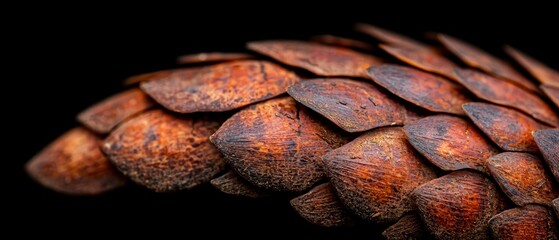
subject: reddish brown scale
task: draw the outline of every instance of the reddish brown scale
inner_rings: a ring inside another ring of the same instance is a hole
[[[147,81],[154,80],[169,78],[176,78],[189,79],[197,73],[200,67],[193,67],[189,68],[177,69],[164,70],[153,72],[136,75],[130,77],[124,80],[124,85],[129,86],[127,85],[132,85]]]
[[[554,219],[553,214],[550,210],[545,207],[537,205],[528,205],[523,207],[519,207],[507,210],[500,213],[491,218],[489,222],[492,234],[495,239],[526,240],[556,240],[559,238],[558,231],[558,222]]]
[[[555,106],[559,108],[559,87],[555,87],[543,85],[540,86],[541,89],[544,93],[555,105]]]
[[[547,85],[554,86],[559,88],[559,72],[551,68],[531,57],[509,46],[505,46],[505,51],[541,83]]]
[[[250,106],[240,111],[227,120],[219,130],[210,139],[223,154],[226,160],[237,173],[252,184],[265,189],[279,191],[301,191],[309,188],[324,177],[320,161],[321,156],[331,150],[340,146],[347,141],[318,119],[311,117],[310,112],[300,106],[291,97],[284,97],[270,100]]]
[[[222,63],[201,68],[193,74],[174,75],[142,83],[141,88],[159,103],[170,110],[182,113],[205,112],[221,112],[235,109],[285,93],[287,87],[301,80],[294,73],[270,62],[253,60],[247,60]]]
[[[438,39],[447,49],[453,53],[465,63],[470,66],[503,78],[516,84],[517,85],[533,92],[538,92],[537,86],[532,82],[524,77],[510,65],[506,62],[493,56],[474,46],[461,40],[443,34],[439,34]]]
[[[369,51],[374,49],[375,47],[372,45],[368,43],[353,39],[330,35],[318,35],[320,36],[315,36],[310,39],[312,41],[324,44],[342,47],[350,48],[358,50],[362,50]]]
[[[544,130],[539,130],[532,132],[532,134],[537,145],[552,173],[555,177],[558,183],[559,181],[559,129],[542,129]]]
[[[546,127],[530,117],[516,110],[509,108],[486,103],[476,103],[463,104],[465,112],[475,125],[479,128],[494,142],[502,149],[508,151],[538,152],[536,144],[531,134],[532,131],[544,128]]]
[[[434,171],[420,160],[406,140],[402,127],[388,127],[373,130],[366,133],[347,144],[326,154],[323,158],[325,169],[343,204],[357,215],[365,219],[383,223],[396,221],[405,214],[413,209],[410,198],[410,193],[418,186],[436,177]]]
[[[422,70],[442,75],[453,80],[457,77],[454,74],[454,70],[458,66],[452,62],[442,55],[437,51],[433,49],[413,48],[409,48],[385,45],[381,45],[380,47],[389,54],[406,63]]]
[[[59,192],[72,195],[96,195],[125,185],[125,179],[110,163],[100,150],[100,144],[101,140],[94,134],[82,127],[78,127],[67,132],[58,138],[31,159],[25,167],[28,174],[39,183],[46,187]]]
[[[436,166],[446,171],[451,171],[463,169],[474,169],[489,174],[486,164],[486,159],[500,152],[494,147],[474,125],[463,119],[458,117],[446,115],[436,115],[421,119],[413,123],[405,125],[404,130],[411,145]]]
[[[214,52],[207,52],[205,53],[200,53],[184,55],[177,58],[178,64],[190,64],[209,63],[213,63],[231,61],[238,60],[253,59],[254,56],[244,53],[236,53]]]
[[[438,239],[490,239],[488,219],[505,209],[505,205],[504,200],[494,183],[482,174],[471,170],[459,170],[431,181],[416,188],[412,193],[412,197],[423,221],[426,227],[433,236]]]
[[[81,112],[76,118],[84,125],[90,129],[100,134],[105,134],[109,132],[120,123],[131,117],[148,109],[154,105],[154,102],[144,93],[140,89],[134,88],[110,97],[96,104]]]
[[[290,40],[272,40],[268,41],[251,42],[247,44],[248,48],[259,53],[269,56],[283,63],[293,66],[302,68],[320,76],[334,76],[357,77],[367,77],[366,69],[371,66],[378,65],[382,63],[381,59],[345,48],[330,46],[314,43]]]
[[[422,49],[420,48],[426,49],[431,47],[410,38],[387,30],[368,24],[360,23],[355,26],[356,30],[377,39],[382,42],[395,46],[408,48],[413,49]]]
[[[388,228],[382,233],[383,237],[387,240],[417,240],[424,239],[428,238],[428,234],[418,214],[414,213],[409,213],[405,215],[399,220]]]
[[[215,178],[210,181],[211,185],[217,189],[222,192],[230,195],[246,197],[251,198],[259,198],[268,195],[267,192],[252,185],[245,180],[241,178],[238,174],[231,170],[221,176],[216,178]]]
[[[293,207],[298,214],[311,223],[324,227],[335,227],[353,225],[356,221],[352,215],[345,209],[337,197],[333,188],[329,183],[324,183],[315,187],[305,194],[295,198],[290,201],[291,206]]]
[[[518,109],[530,115],[534,118],[552,126],[559,126],[559,119],[554,110],[543,101],[540,97],[509,82],[503,81],[482,73],[478,71],[465,69],[465,70],[456,69],[457,80],[464,86],[478,97],[484,100],[498,104]]]
[[[188,189],[210,180],[215,175],[224,169],[226,164],[218,150],[209,142],[209,136],[217,130],[220,124],[218,120],[195,115],[179,116],[160,110],[153,110],[142,114],[126,122],[113,131],[104,141],[103,150],[120,171],[137,183],[158,192],[174,191],[184,189]]]
[[[547,172],[541,159],[534,155],[528,153],[506,152],[498,154],[487,159],[487,164],[491,174],[504,192],[516,205],[521,206],[529,204],[540,204],[550,206],[553,199],[559,197],[559,192],[553,181],[552,176]]]
[[[464,89],[441,77],[412,68],[396,65],[386,64],[368,68],[369,75],[376,83],[387,89],[394,94],[416,105],[424,108],[430,111],[449,113],[460,115],[464,115],[464,112],[460,106],[471,101],[469,97],[464,94]]]
[[[392,125],[400,125],[404,123],[406,119],[406,111],[405,107],[394,100],[386,94],[380,91],[374,86],[368,83],[346,79],[315,79],[317,80],[302,81],[289,87],[287,91],[294,99],[322,115],[346,131],[351,132],[357,132],[369,130],[373,128]]]

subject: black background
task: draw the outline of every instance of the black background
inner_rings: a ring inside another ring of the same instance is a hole
[[[556,29],[557,21],[549,6],[537,5],[500,6],[494,10],[475,4],[437,9],[444,6],[430,6],[426,8],[399,3],[393,6],[374,4],[370,6],[336,4],[304,9],[297,5],[288,6],[275,2],[263,2],[263,6],[251,10],[246,6],[224,6],[216,2],[204,7],[147,6],[143,9],[86,6],[68,10],[59,9],[55,6],[37,6],[32,10],[27,9],[7,23],[6,59],[10,62],[4,72],[3,87],[4,127],[7,131],[3,150],[8,167],[3,169],[4,186],[8,189],[6,212],[16,211],[8,215],[9,225],[25,226],[30,230],[17,232],[22,235],[39,233],[45,236],[72,237],[76,234],[108,236],[110,230],[129,237],[151,234],[177,234],[181,238],[191,238],[199,233],[209,237],[226,234],[235,237],[263,238],[272,236],[295,237],[347,238],[361,234],[373,239],[377,238],[382,227],[362,226],[356,228],[324,229],[307,224],[288,205],[289,196],[260,200],[247,200],[226,196],[205,185],[190,191],[168,194],[156,194],[137,186],[132,186],[97,197],[68,197],[44,189],[28,178],[23,171],[23,164],[49,142],[75,125],[75,115],[84,108],[122,89],[122,80],[130,75],[174,67],[177,55],[207,51],[243,51],[245,41],[263,39],[291,38],[304,39],[317,34],[330,33],[345,36],[367,38],[352,31],[352,25],[357,22],[367,22],[418,38],[426,31],[444,32],[471,42],[504,58],[500,48],[505,42],[559,69]]]

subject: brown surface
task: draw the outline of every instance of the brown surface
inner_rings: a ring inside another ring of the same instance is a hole
[[[319,35],[311,38],[310,40],[316,42],[324,44],[343,47],[369,51],[375,48],[374,46],[368,43],[361,41],[337,36],[329,35]]]
[[[531,134],[532,131],[544,128],[546,127],[530,117],[518,111],[513,109],[492,104],[475,102],[466,104],[463,107],[466,113],[476,126],[482,130],[487,136],[501,148],[506,151],[515,151],[538,152],[536,144]]]
[[[363,23],[359,23],[355,25],[355,29],[360,32],[368,35],[390,45],[415,49],[426,48],[430,47],[426,45],[410,38],[387,30],[369,24]]]
[[[380,45],[381,50],[382,49],[391,55],[404,62],[420,69],[426,71],[439,74],[449,78],[450,79],[455,79],[454,68],[457,68],[457,65],[452,62],[442,55],[437,51],[433,49],[422,49],[401,47],[385,45]]]
[[[213,179],[210,181],[211,185],[217,189],[222,192],[230,195],[246,197],[251,198],[258,198],[263,197],[267,195],[267,192],[252,185],[245,180],[241,178],[238,174],[231,170],[223,175]]]
[[[478,97],[484,100],[498,104],[515,108],[527,113],[536,119],[553,126],[559,126],[559,118],[553,109],[544,101],[540,97],[509,82],[503,81],[480,72],[473,70],[458,70],[457,68],[456,73],[457,79],[461,84]]]
[[[395,101],[392,97],[380,91],[373,85],[368,83],[347,79],[316,79],[314,80],[302,81],[293,85],[288,87],[287,91],[294,99],[322,115],[346,131],[351,132],[356,132],[365,131],[373,128],[392,125],[402,125],[406,118],[406,114],[404,106]]]
[[[382,234],[386,240],[414,240],[427,239],[428,235],[424,226],[418,214],[416,213],[409,213],[404,215],[400,220],[386,229]]]
[[[284,93],[287,87],[299,81],[299,77],[278,65],[266,61],[246,60],[240,61],[228,62],[201,68],[192,75],[173,75],[163,78],[142,83],[141,88],[163,106],[173,111],[182,113],[203,112],[221,112],[231,110],[274,97]]]
[[[90,129],[100,134],[105,134],[111,131],[116,126],[127,119],[152,107],[155,103],[144,93],[139,89],[135,88],[120,93],[110,97],[88,108],[80,113],[77,118],[81,123]]]
[[[545,94],[555,105],[555,106],[559,108],[559,87],[555,87],[543,85],[540,86],[540,87]]]
[[[230,61],[248,59],[255,58],[252,55],[244,53],[237,53],[215,52],[208,52],[204,53],[200,53],[184,55],[178,57],[177,60],[178,64],[189,64],[206,63],[210,63]]]
[[[189,67],[191,68],[172,69],[146,73],[141,74],[132,76],[124,80],[124,85],[127,86],[137,84],[146,81],[162,79],[173,77],[173,78],[177,78],[190,79],[197,72],[200,67]]]
[[[413,207],[410,198],[410,193],[418,186],[436,177],[434,171],[420,160],[406,140],[402,127],[387,127],[372,130],[364,134],[347,144],[324,155],[323,159],[326,171],[340,198],[346,207],[362,218],[376,222],[386,223],[396,221],[406,213],[412,211]]]
[[[553,181],[553,177],[547,171],[541,159],[534,155],[527,153],[506,152],[491,157],[487,159],[487,164],[491,174],[504,192],[516,205],[521,206],[529,204],[539,204],[551,206],[551,201],[559,196],[559,193]]]
[[[554,218],[550,210],[542,206],[534,205],[527,205],[527,206],[510,209],[498,214],[492,218],[489,221],[492,234],[495,239],[526,240],[555,240],[559,238],[558,232],[557,231],[559,224]]]
[[[226,160],[237,173],[252,184],[265,189],[279,191],[301,191],[309,188],[325,176],[319,162],[321,156],[332,149],[336,148],[346,142],[320,121],[310,115],[310,111],[299,105],[289,96],[270,100],[250,106],[240,111],[227,120],[219,130],[210,139],[223,154]]]
[[[82,127],[77,127],[67,132],[55,140],[36,155],[25,166],[27,172],[31,177],[44,186],[51,189],[62,193],[74,195],[95,195],[123,186],[126,182],[124,177],[114,168],[100,150],[100,145],[101,140],[94,134]]]
[[[533,137],[549,168],[557,181],[559,183],[559,129],[542,129],[544,130],[539,130],[532,132]]]
[[[142,114],[126,122],[113,131],[104,141],[103,150],[120,171],[137,183],[158,192],[174,191],[184,189],[188,189],[208,181],[225,168],[225,162],[218,151],[209,140],[209,136],[215,132],[219,126],[220,122],[196,115],[180,116],[161,110],[153,110]]]
[[[556,199],[552,201],[553,208],[555,212],[556,216],[558,216],[558,220],[559,218],[559,198]]]
[[[357,77],[367,77],[366,69],[371,66],[381,64],[382,60],[376,57],[358,52],[345,48],[324,45],[315,43],[290,40],[271,40],[267,41],[250,42],[246,45],[249,49],[271,57],[283,63],[293,66],[302,68],[320,76],[334,76]]]
[[[449,50],[453,53],[465,63],[470,66],[480,69],[484,71],[506,79],[514,83],[515,84],[533,92],[538,92],[537,86],[532,82],[524,77],[508,63],[491,55],[480,49],[470,44],[463,41],[440,33],[438,36],[439,41]]]
[[[464,115],[461,105],[471,101],[464,93],[464,89],[441,77],[412,68],[397,65],[385,64],[367,69],[372,80],[396,95],[416,105],[431,111],[449,113],[460,115]]]
[[[505,51],[521,65],[533,76],[541,83],[544,84],[557,87],[559,88],[559,72],[551,68],[531,57],[509,46],[505,46]]]
[[[436,166],[446,171],[451,171],[463,169],[474,169],[489,174],[486,164],[486,159],[500,152],[489,140],[488,142],[485,137],[474,125],[463,119],[458,117],[446,115],[436,115],[421,119],[404,127],[405,132],[411,145]]]
[[[504,202],[502,197],[496,186],[491,180],[480,173],[469,170],[460,170],[431,181],[418,187],[413,191],[412,196],[421,217],[429,232],[438,239],[490,239],[488,219],[505,209]]]
[[[291,206],[293,207],[298,214],[311,223],[324,227],[334,227],[352,225],[355,223],[355,219],[343,206],[336,195],[334,190],[329,183],[324,183],[315,187],[305,194],[295,198],[290,201]]]

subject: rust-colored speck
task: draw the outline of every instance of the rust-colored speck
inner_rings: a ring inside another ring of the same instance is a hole
[[[361,41],[353,39],[342,37],[331,35],[319,35],[311,38],[310,40],[319,43],[336,46],[350,48],[354,49],[359,50],[369,51],[374,49],[375,47],[372,45],[368,43]]]
[[[487,177],[480,173],[470,170],[459,170],[429,182],[420,186],[414,190],[412,196],[416,206],[422,219],[430,233],[437,239],[489,239],[489,225],[488,220],[495,215],[505,209],[505,204],[504,199],[493,182]]]
[[[504,152],[491,157],[487,159],[487,164],[491,174],[497,182],[503,191],[516,205],[521,206],[529,204],[539,204],[551,206],[551,201],[559,196],[559,192],[553,181],[553,177],[547,171],[543,163],[539,157],[528,153],[510,152]]]
[[[355,29],[360,32],[368,35],[379,40],[380,41],[388,44],[394,46],[403,47],[413,49],[426,49],[430,48],[429,46],[410,38],[372,25],[364,23],[359,23],[355,25]]]
[[[453,80],[456,78],[454,74],[454,70],[458,66],[449,60],[436,50],[434,49],[425,49],[409,48],[385,45],[380,45],[381,49],[400,60],[408,64],[423,70],[426,71],[439,74]]]
[[[293,207],[298,214],[311,223],[324,227],[333,227],[353,225],[356,221],[353,216],[343,206],[336,195],[332,186],[328,183],[323,183],[323,184],[316,186],[307,193],[295,198],[290,201],[291,206]]]
[[[95,195],[123,186],[127,180],[117,171],[103,154],[100,149],[101,139],[87,129],[81,127],[77,127],[69,131],[51,143],[29,161],[26,166],[26,170],[30,176],[38,182],[46,187],[62,193],[74,195]]]
[[[250,198],[258,198],[263,197],[269,194],[265,191],[252,185],[245,180],[232,170],[231,170],[223,175],[213,179],[210,181],[211,185],[220,191],[224,193],[236,196],[240,196]]]
[[[287,91],[294,99],[322,115],[343,129],[349,132],[358,132],[367,130],[378,127],[394,125],[402,125],[406,119],[406,114],[404,106],[395,101],[392,97],[381,91],[371,84],[354,80],[346,79],[316,79],[314,80],[302,81],[289,87]]]
[[[134,88],[110,97],[96,104],[81,112],[77,117],[80,122],[90,129],[100,134],[105,134],[109,132],[120,123],[133,116],[146,110],[154,105],[154,102],[144,93],[140,89]]]
[[[373,81],[387,89],[394,94],[416,105],[431,111],[449,113],[460,115],[464,115],[464,112],[460,106],[471,101],[469,97],[464,94],[465,92],[463,88],[441,77],[412,68],[396,65],[386,64],[379,66],[368,68],[369,75]]]
[[[217,120],[202,116],[196,115],[179,116],[162,110],[151,110],[122,124],[108,136],[103,145],[103,150],[120,171],[137,183],[158,192],[174,191],[182,189],[188,189],[208,181],[225,168],[226,164],[219,152],[209,140],[209,136],[217,130],[220,124]]]
[[[505,46],[505,51],[521,65],[533,76],[541,83],[547,85],[554,86],[559,88],[559,72],[549,67],[535,59],[521,52],[520,51],[509,46]]]
[[[299,81],[299,77],[278,65],[266,61],[247,60],[241,61],[228,62],[200,68],[193,75],[172,75],[159,79],[141,83],[141,88],[161,105],[173,111],[182,113],[205,112],[221,112],[235,109],[285,93],[287,87]]]
[[[540,87],[545,94],[555,105],[555,106],[559,108],[559,87],[555,87],[543,85],[540,86]]]
[[[310,111],[297,104],[290,96],[270,100],[247,107],[232,116],[223,125],[210,139],[223,154],[226,160],[237,173],[252,184],[265,189],[280,191],[301,191],[309,188],[323,178],[324,174],[321,165],[321,156],[331,150],[344,144],[346,140],[325,125],[314,116],[309,115]]]
[[[382,233],[383,237],[387,240],[414,240],[427,239],[428,235],[424,226],[418,214],[414,212],[405,215],[395,223],[389,227]]]
[[[451,171],[463,169],[474,169],[489,174],[486,164],[486,159],[500,152],[489,140],[488,142],[485,137],[474,125],[463,119],[458,117],[446,115],[436,115],[421,119],[404,127],[405,132],[411,145],[436,166],[446,171]]]
[[[537,205],[527,205],[527,206],[510,209],[499,213],[489,220],[491,231],[494,239],[527,240],[555,240],[559,238],[558,227],[559,222],[555,220],[551,211],[545,207]]]
[[[532,118],[516,110],[509,108],[486,103],[476,103],[466,103],[463,107],[466,113],[476,126],[482,130],[486,135],[502,149],[508,151],[539,152],[531,134],[532,131],[544,128],[546,127],[539,123]]]
[[[491,55],[480,49],[470,44],[458,39],[440,33],[438,36],[439,41],[449,50],[453,53],[465,63],[470,66],[480,69],[484,71],[511,81],[515,84],[533,92],[538,92],[537,86],[532,82],[523,76],[508,63]]]
[[[323,158],[325,169],[338,195],[346,207],[362,218],[376,222],[386,223],[396,221],[405,214],[413,209],[409,194],[418,186],[436,177],[433,169],[423,163],[406,140],[402,127],[386,127],[372,130],[364,134],[347,144],[326,154]]]
[[[238,60],[251,59],[255,57],[251,55],[244,53],[237,53],[215,52],[208,52],[204,53],[200,53],[192,54],[185,55],[178,57],[177,62],[180,64],[188,64],[209,63],[213,63],[231,61]]]
[[[248,48],[259,53],[269,56],[279,61],[289,65],[302,68],[320,76],[333,76],[356,77],[367,77],[366,69],[372,66],[381,64],[382,60],[376,57],[351,50],[346,48],[331,46],[308,42],[289,40],[271,40],[267,41],[251,42],[247,44]]]
[[[459,82],[478,97],[487,101],[506,106],[515,108],[529,114],[534,118],[552,126],[559,126],[559,118],[553,109],[544,101],[538,96],[511,83],[504,81],[498,79],[475,70],[471,70],[467,69],[463,70],[456,69],[455,73]]]
[[[532,132],[532,134],[537,145],[545,160],[556,180],[559,182],[559,129],[542,129],[544,130],[539,130]]]

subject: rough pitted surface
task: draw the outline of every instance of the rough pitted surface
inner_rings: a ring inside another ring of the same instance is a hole
[[[495,239],[534,240],[556,240],[559,238],[558,231],[559,222],[555,220],[551,211],[545,207],[537,205],[527,205],[527,206],[510,209],[502,212],[491,218],[489,222],[492,234]]]
[[[266,196],[267,192],[252,185],[242,178],[236,173],[231,170],[225,174],[210,181],[211,185],[220,191],[227,194],[251,198],[258,198]]]
[[[474,169],[489,174],[486,164],[486,159],[500,152],[474,125],[463,119],[458,117],[447,115],[436,115],[421,119],[413,123],[404,126],[404,130],[411,145],[436,166],[446,171],[451,171],[463,169]]]
[[[460,170],[436,179],[420,186],[414,190],[412,196],[419,213],[429,232],[437,239],[489,239],[489,219],[501,211],[505,208],[503,199],[497,187],[491,180],[480,173],[469,170]]]
[[[341,128],[349,132],[356,132],[365,131],[373,128],[392,125],[402,125],[406,119],[406,109],[392,97],[381,91],[371,84],[354,80],[344,79],[318,79],[314,80],[302,81],[289,87],[286,91],[297,101],[317,112],[325,117]]]
[[[483,103],[470,103],[463,106],[466,113],[476,126],[482,130],[491,140],[504,150],[509,151],[516,151],[537,152],[538,150],[531,133],[536,130],[545,128],[545,126],[537,122],[532,118],[516,110],[491,104]]]
[[[453,80],[456,78],[454,74],[454,69],[458,67],[458,66],[434,49],[412,48],[399,47],[387,45],[381,45],[380,47],[389,54],[406,63],[413,66],[426,71],[439,74]]]
[[[487,159],[488,167],[492,175],[503,191],[516,205],[521,206],[533,203],[551,206],[551,201],[559,196],[558,188],[553,181],[553,177],[547,171],[541,159],[534,155],[527,153],[506,152],[491,157]]]
[[[125,185],[125,178],[113,167],[109,161],[103,154],[100,149],[101,140],[96,135],[81,127],[78,127],[71,130],[61,136],[45,148],[28,162],[26,166],[26,170],[30,176],[38,182],[47,187],[59,192],[74,195],[96,195]]]
[[[333,188],[329,183],[323,183],[323,184],[316,186],[307,193],[291,200],[290,203],[297,213],[310,222],[317,225],[325,227],[330,227],[345,226],[354,224],[356,221],[352,215],[345,209],[337,197]]]
[[[231,110],[274,97],[285,93],[287,87],[301,80],[294,73],[270,62],[253,60],[246,60],[223,63],[200,68],[194,73],[187,72],[181,75],[173,74],[146,82],[142,82],[141,87],[144,91],[159,103],[168,109],[182,113],[205,112],[221,112]]]
[[[559,183],[559,129],[542,129],[544,130],[539,130],[532,132],[533,137],[549,168],[557,181]]]
[[[225,168],[225,162],[219,152],[208,139],[218,128],[221,122],[213,118],[195,115],[186,115],[180,116],[161,110],[152,110],[122,124],[108,136],[103,145],[103,150],[119,170],[135,182],[146,187],[159,192],[173,191],[191,188],[208,181]]]
[[[150,108],[155,104],[152,99],[145,94],[140,89],[134,88],[110,97],[99,103],[81,112],[77,117],[78,120],[87,127],[100,134],[106,134],[119,124],[129,118]]]
[[[324,177],[320,161],[321,156],[345,143],[345,139],[338,135],[320,121],[310,116],[307,109],[302,108],[290,97],[283,97],[266,101],[246,108],[235,114],[225,122],[221,128],[210,139],[223,154],[226,160],[237,173],[252,184],[265,189],[280,191],[301,191],[309,188]]]
[[[516,49],[509,46],[505,46],[505,51],[529,72],[533,76],[541,83],[544,84],[557,87],[559,88],[559,72],[555,70],[550,68],[544,64],[525,54]]]
[[[534,118],[552,126],[559,126],[559,118],[553,109],[538,96],[513,84],[490,76],[474,70],[456,70],[457,80],[464,86],[478,97],[487,101],[506,106],[512,107],[520,110],[530,115]]]
[[[366,69],[371,66],[381,64],[382,60],[376,57],[357,52],[349,49],[307,42],[290,40],[274,40],[268,41],[251,42],[247,44],[248,48],[259,53],[269,56],[279,61],[289,65],[302,68],[320,76],[334,76],[357,77],[367,77]]]
[[[415,240],[426,239],[428,236],[428,234],[418,214],[416,213],[408,213],[395,223],[385,230],[382,234],[385,239],[390,240]]]
[[[461,87],[441,77],[412,68],[396,65],[386,64],[367,69],[372,80],[394,94],[414,104],[430,111],[437,112],[450,113],[464,116],[464,112],[460,106],[471,101],[469,97],[465,95],[465,90]]]
[[[338,195],[346,207],[362,218],[377,222],[391,222],[396,221],[406,213],[413,209],[410,199],[410,193],[418,186],[436,177],[432,169],[421,161],[406,140],[402,127],[388,127],[373,130],[366,133],[347,144],[326,154],[323,158],[325,169]]]
[[[470,44],[463,41],[440,33],[438,36],[439,41],[449,50],[469,66],[480,69],[484,71],[508,80],[526,89],[534,92],[538,92],[537,86],[529,80],[524,77],[509,64],[506,62],[493,56],[478,48]]]

